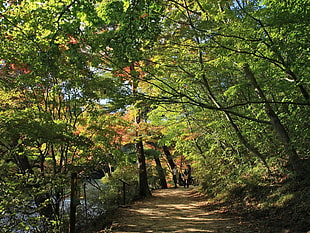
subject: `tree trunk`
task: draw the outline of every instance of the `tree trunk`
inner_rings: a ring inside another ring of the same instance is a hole
[[[146,162],[143,144],[142,138],[141,138],[137,128],[136,133],[136,139],[137,141],[135,147],[136,145],[136,151],[138,158],[139,179],[139,193],[141,197],[147,197],[152,195],[149,188],[148,183],[146,166]],[[132,95],[135,96],[137,92],[137,88],[138,84],[136,80],[132,79]],[[138,127],[141,121],[141,110],[139,109],[135,118],[135,123],[136,123]],[[134,71],[135,70],[134,65],[135,64],[131,64],[130,67],[130,71]]]
[[[168,188],[166,178],[165,172],[163,168],[162,167],[159,155],[155,154],[154,155],[154,159],[156,164],[156,168],[160,181],[161,188],[164,189]],[[152,146],[157,150],[158,148],[157,144],[153,142],[147,141],[149,142],[145,142],[148,144]]]
[[[174,162],[171,154],[168,147],[166,146],[161,147],[163,148],[163,151],[171,168],[171,169],[175,167],[176,165]]]
[[[75,233],[76,231],[76,214],[77,198],[77,173],[73,172],[71,175],[71,187],[70,204],[70,212],[69,229],[69,233]]]
[[[160,160],[158,155],[154,155],[154,159],[156,164],[156,168],[160,181],[161,188],[164,189],[168,188],[165,175],[164,169],[162,168]]]
[[[207,159],[204,153],[202,148],[199,144],[197,138],[193,138],[193,141],[196,147],[199,151],[199,152],[202,157],[202,158],[206,160]],[[192,127],[191,120],[190,118],[189,120],[189,115],[187,110],[183,105],[183,111],[186,112],[187,126],[188,124],[191,133],[195,132],[194,131]],[[206,145],[206,142],[205,143]],[[182,165],[181,166],[182,168]]]
[[[264,105],[265,111],[268,116],[273,127],[279,138],[282,142],[289,157],[289,161],[294,171],[298,173],[303,172],[303,167],[300,159],[296,151],[293,147],[291,141],[291,140],[287,131],[281,122],[279,118],[268,102],[267,99],[259,85],[253,73],[250,69],[247,63],[244,67],[244,71],[246,76],[249,80],[254,88],[259,98],[263,100],[265,103]]]
[[[264,165],[267,169],[269,174],[271,174],[271,171],[267,163],[265,158],[264,157],[258,150],[258,149],[251,145],[243,136],[240,130],[231,117],[228,113],[224,112],[226,117],[227,118],[229,122],[232,126],[240,142],[251,152],[261,160]]]
[[[139,139],[139,140],[136,144],[136,150],[138,157],[139,178],[139,193],[141,197],[146,197],[151,196],[151,193],[149,189],[147,177],[146,163],[144,150],[143,143],[141,139]]]
[[[226,118],[233,128],[240,142],[251,152],[261,160],[264,165],[267,169],[269,174],[271,173],[270,169],[266,161],[264,156],[258,151],[258,149],[251,145],[243,136],[240,130],[228,112],[224,111],[223,111],[225,115]],[[203,75],[203,79],[205,86],[207,89],[211,100],[215,105],[216,107],[221,108],[223,107],[217,102],[217,101],[210,88],[207,80],[205,76],[206,75]]]

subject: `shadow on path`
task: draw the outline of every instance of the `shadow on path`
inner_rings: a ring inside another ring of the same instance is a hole
[[[215,211],[207,211],[202,207],[205,205],[206,201],[200,198],[195,197],[195,191],[192,189],[176,188],[178,189],[155,190],[152,197],[138,202],[127,208],[119,209],[112,226],[112,232],[116,233],[127,232],[199,232],[255,232],[253,231],[248,231],[245,229],[241,229],[242,226],[238,223],[237,219],[233,219],[226,217]]]

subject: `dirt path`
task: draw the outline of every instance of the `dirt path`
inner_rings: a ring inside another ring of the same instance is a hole
[[[231,219],[215,210],[210,211],[205,208],[206,200],[199,197],[193,189],[176,188],[178,189],[174,189],[158,190],[153,193],[153,197],[142,201],[137,202],[127,208],[121,208],[118,212],[112,226],[112,232],[116,233],[127,232],[183,232],[261,232],[259,231],[254,231],[239,223],[238,219]]]

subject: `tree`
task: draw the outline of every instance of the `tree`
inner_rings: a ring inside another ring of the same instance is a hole
[[[121,79],[127,79],[126,82],[130,82],[132,85],[132,97],[128,96],[126,104],[130,103],[130,99],[136,99],[136,96],[139,80],[143,77],[135,68],[136,63],[142,60],[144,56],[144,50],[150,48],[157,35],[160,30],[158,26],[159,19],[157,12],[161,7],[160,2],[156,3],[152,1],[134,1],[129,3],[125,1],[109,1],[107,2],[102,2],[97,10],[99,17],[104,21],[104,32],[99,37],[103,38],[103,41],[101,42],[99,52],[104,55],[106,62]],[[140,135],[136,134],[136,149],[137,151],[139,164],[140,184],[140,196],[148,196],[151,194],[148,187],[147,179],[145,158],[143,146],[143,142]],[[138,108],[135,122],[138,126],[141,121],[141,116],[139,111],[144,111]]]
[[[307,88],[307,83],[298,73],[297,63],[306,70],[302,48],[298,53],[303,61],[299,60],[294,50],[286,49],[296,46],[283,34],[277,34],[277,30],[281,30],[282,26],[270,20],[276,8],[273,4],[262,5],[255,1],[220,1],[216,3],[207,1],[201,2],[183,2],[171,1],[166,5],[167,13],[163,18],[163,25],[170,30],[164,30],[157,45],[150,53],[149,57],[152,58],[143,70],[146,74],[146,82],[152,84],[156,90],[144,97],[164,103],[179,103],[185,105],[190,105],[209,110],[222,112],[222,117],[229,121],[241,143],[261,159],[267,168],[266,156],[261,153],[254,144],[258,145],[255,130],[249,130],[245,128],[245,124],[255,125],[256,132],[268,132],[260,143],[269,144],[272,136],[275,146],[284,135],[296,135],[293,129],[287,130],[292,123],[288,123],[289,116],[286,112],[287,106],[302,108],[304,113],[308,111]],[[297,174],[304,169],[300,165],[299,156],[305,157],[306,153],[298,155],[294,152],[290,152],[295,140],[282,140],[293,169]],[[249,79],[249,73],[242,68],[246,63],[255,67],[251,73],[262,74],[255,87]],[[256,95],[255,91],[259,86],[265,89],[265,99]],[[275,123],[275,119],[280,119],[279,115],[285,116],[286,126],[279,127],[283,123]],[[274,138],[269,126],[273,126],[273,131],[280,135],[278,139]],[[267,82],[272,82],[277,91],[268,88]],[[269,111],[261,112],[261,106],[269,105]],[[251,134],[246,141],[244,134]],[[286,80],[288,76],[292,78],[292,82]],[[292,119],[294,124],[301,121]],[[308,13],[304,12],[302,18]],[[296,81],[300,83],[296,87]],[[305,120],[304,115],[300,117]],[[306,151],[305,146],[302,151]],[[290,60],[295,57],[294,61]],[[294,70],[290,69],[294,66]]]
[[[7,216],[2,229],[24,229],[26,224],[29,229],[46,232],[65,231],[65,218],[61,210],[61,204],[66,195],[66,190],[70,183],[70,174],[88,174],[94,167],[95,160],[108,160],[107,147],[112,146],[107,141],[104,149],[97,146],[98,141],[94,140],[89,135],[85,136],[80,134],[78,129],[86,118],[85,113],[94,111],[98,100],[104,97],[104,89],[107,89],[111,75],[98,75],[90,64],[91,52],[84,37],[89,31],[87,27],[82,28],[83,23],[82,16],[92,5],[92,1],[86,1],[79,5],[77,1],[64,1],[60,2],[48,1],[43,3],[30,1],[15,2],[11,1],[1,5],[1,37],[2,49],[0,55],[2,60],[0,75],[1,99],[8,102],[1,104],[1,120],[0,129],[3,136],[0,143],[2,176],[1,193],[7,198],[0,203]],[[26,222],[20,220],[26,213],[29,217]],[[16,198],[20,199],[18,203],[12,202]],[[25,209],[19,209],[26,204]]]

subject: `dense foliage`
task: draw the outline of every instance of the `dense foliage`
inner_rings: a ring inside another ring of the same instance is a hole
[[[247,186],[266,186],[288,179],[295,183],[307,180],[309,169],[310,111],[309,107],[310,75],[309,62],[310,6],[307,0],[267,0],[263,1],[227,0],[188,0],[182,1],[116,0],[10,1],[3,0],[0,6],[0,165],[1,225],[4,232],[65,232],[75,216],[76,206],[71,200],[71,215],[64,206],[65,201],[82,193],[83,185],[94,176],[94,172],[104,171],[105,177],[96,191],[100,197],[93,205],[108,210],[108,200],[117,206],[122,199],[120,178],[128,182],[131,200],[139,196],[150,196],[149,188],[166,187],[170,180],[169,172],[175,164],[182,170],[187,162],[192,164],[194,177],[201,190],[214,197],[228,190],[240,190]]]

